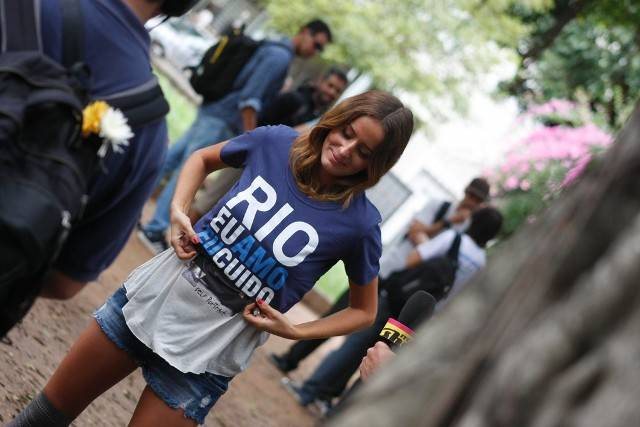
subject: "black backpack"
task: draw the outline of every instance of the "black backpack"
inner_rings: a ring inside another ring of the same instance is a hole
[[[26,314],[40,290],[43,276],[53,264],[73,225],[80,220],[88,200],[88,184],[100,169],[100,159],[97,153],[102,143],[98,137],[82,138],[82,111],[90,100],[88,94],[89,71],[83,64],[83,22],[79,0],[61,0],[63,23],[63,65],[43,54],[39,26],[39,0],[0,0],[2,52],[0,56],[0,199],[0,338]],[[168,105],[155,79],[139,87],[106,98],[109,105],[122,109],[131,128],[162,118],[168,111]]]
[[[204,103],[213,102],[225,96],[233,90],[235,79],[260,45],[258,41],[252,39],[240,31],[233,31],[223,36],[218,42],[206,51],[199,65],[189,68],[191,72],[190,82],[195,92],[201,95]]]
[[[461,241],[461,234],[457,233],[446,254],[425,260],[415,267],[402,270],[393,273],[381,283],[381,288],[386,290],[392,313],[398,313],[411,296],[418,290],[422,290],[432,295],[438,301],[446,298],[453,285],[458,267],[458,258]]]

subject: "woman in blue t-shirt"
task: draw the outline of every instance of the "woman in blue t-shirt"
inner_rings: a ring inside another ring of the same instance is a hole
[[[171,248],[134,270],[119,290],[95,313],[95,320],[81,335],[43,390],[18,417],[15,425],[66,425],[97,397],[141,365],[147,384],[129,425],[191,426],[202,422],[235,375],[245,369],[254,350],[272,334],[295,340],[344,335],[370,325],[376,315],[378,262],[381,253],[380,216],[363,192],[376,184],[400,157],[413,130],[413,114],[397,99],[386,92],[372,91],[347,99],[325,114],[309,132],[300,135],[287,126],[267,126],[195,152],[183,167],[172,204]],[[350,306],[331,316],[295,326],[283,313],[300,300],[319,278],[338,261],[343,261],[349,281]],[[187,215],[194,194],[209,172],[228,166],[244,168],[238,183],[192,227]]]

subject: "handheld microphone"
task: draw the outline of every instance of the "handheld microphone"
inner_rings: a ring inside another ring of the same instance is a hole
[[[413,329],[433,315],[436,303],[435,298],[425,291],[421,290],[414,293],[407,301],[404,305],[397,319],[389,318],[387,322],[380,332],[378,340],[384,342],[391,347],[398,346],[410,341],[414,333]]]

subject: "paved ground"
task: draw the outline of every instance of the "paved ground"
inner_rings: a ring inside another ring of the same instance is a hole
[[[150,255],[134,235],[113,265],[101,275],[98,281],[90,285],[72,300],[67,302],[38,301],[23,322],[8,335],[13,344],[0,343],[0,424],[6,423],[40,390],[81,330],[91,321],[91,314],[122,282],[132,269],[144,262]],[[308,411],[298,406],[279,383],[281,375],[267,360],[267,354],[272,351],[283,352],[291,342],[277,337],[272,337],[255,355],[248,370],[235,378],[229,389],[206,419],[205,426],[230,426],[299,427],[312,426],[318,422]],[[138,370],[95,401],[75,422],[74,426],[126,426],[145,383]],[[322,354],[337,344],[339,339],[334,339],[305,361],[298,370],[292,373],[292,378],[299,379],[308,374],[318,361]],[[314,318],[314,314],[301,304],[297,304],[288,314],[296,323]]]

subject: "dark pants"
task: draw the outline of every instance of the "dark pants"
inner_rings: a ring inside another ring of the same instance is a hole
[[[296,368],[301,361],[303,360],[329,338],[319,339],[299,341],[291,347],[287,353],[281,356],[281,357],[292,370]],[[322,317],[326,317],[348,307],[349,303],[349,290],[347,289],[337,300],[333,305]]]

